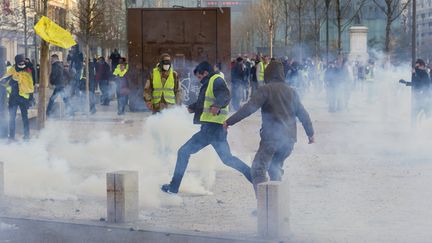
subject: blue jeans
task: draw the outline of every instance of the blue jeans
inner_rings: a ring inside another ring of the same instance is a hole
[[[17,109],[20,108],[24,131],[24,138],[29,138],[30,133],[29,126],[28,112],[29,104],[29,100],[24,98],[24,97],[19,96],[17,97],[12,95],[9,99],[9,138],[14,140],[15,136],[15,128],[16,124],[15,124]]]
[[[60,96],[63,100],[66,106],[66,110],[68,111],[69,107],[69,103],[67,95],[65,91],[65,89],[62,85],[62,87],[55,87],[54,91],[49,100],[49,101],[46,112],[47,117],[49,117],[52,113],[53,106],[56,98],[60,95]]]
[[[236,111],[240,108],[240,102],[243,97],[242,90],[242,80],[232,80],[232,87],[231,89],[232,99],[231,101],[233,110]]]
[[[118,102],[118,114],[124,114],[125,110],[125,106],[127,105],[128,101],[128,96],[126,95],[120,95],[118,92],[117,96]]]
[[[178,155],[174,174],[170,185],[171,191],[178,191],[189,161],[190,156],[196,153],[207,146],[211,144],[224,164],[235,169],[243,174],[249,182],[252,182],[251,171],[249,166],[236,157],[232,155],[227,140],[227,133],[221,124],[210,123],[206,123],[201,126],[201,130],[192,136],[178,151]]]

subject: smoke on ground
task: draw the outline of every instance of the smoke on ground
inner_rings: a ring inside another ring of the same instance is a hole
[[[0,145],[1,161],[5,161],[5,192],[8,196],[23,197],[62,199],[75,199],[93,197],[106,197],[106,173],[119,170],[134,170],[139,172],[139,186],[140,202],[143,207],[157,207],[161,205],[180,205],[182,201],[180,197],[168,196],[160,191],[160,186],[170,181],[174,169],[178,148],[188,140],[197,130],[199,126],[191,126],[192,120],[184,107],[179,107],[148,118],[143,125],[142,134],[137,138],[131,139],[124,136],[112,136],[108,131],[102,132],[93,132],[88,141],[72,141],[69,135],[80,127],[68,127],[57,125],[60,123],[49,123],[46,129],[42,131],[39,137],[27,143]],[[207,148],[192,156],[181,188],[183,192],[198,194],[211,194],[211,188],[215,180],[215,167],[218,160],[217,156],[211,149]]]

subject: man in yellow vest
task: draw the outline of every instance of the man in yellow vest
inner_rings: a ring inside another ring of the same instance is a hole
[[[144,99],[148,108],[154,113],[152,114],[159,112],[164,109],[169,108],[175,105],[181,105],[180,88],[178,74],[173,69],[170,56],[167,54],[162,54],[160,58],[160,62],[152,71],[146,83],[144,90]]]
[[[215,150],[224,164],[233,168],[242,173],[250,183],[252,180],[250,167],[236,157],[232,155],[227,140],[227,131],[224,129],[223,124],[227,118],[229,109],[230,97],[230,93],[225,81],[220,74],[214,72],[212,65],[207,62],[202,62],[195,68],[194,73],[200,82],[201,86],[197,102],[188,107],[189,112],[194,114],[194,124],[201,124],[201,129],[188,140],[179,150],[175,169],[173,177],[170,183],[162,186],[161,190],[168,193],[177,193],[179,189],[180,185],[191,155],[196,153],[210,144]]]
[[[256,75],[258,83],[258,87],[263,86],[264,84],[264,72],[266,68],[269,63],[269,57],[265,56],[264,55],[261,59],[261,61],[257,64],[256,71]]]
[[[30,138],[29,122],[28,117],[28,109],[30,105],[30,95],[34,93],[34,88],[31,70],[26,66],[24,55],[17,55],[15,58],[15,65],[7,71],[6,76],[0,80],[2,80],[1,84],[5,86],[7,91],[9,94],[8,106],[9,110],[9,140],[15,140],[15,124],[16,114],[19,106],[23,123],[24,135],[24,139],[26,140]]]

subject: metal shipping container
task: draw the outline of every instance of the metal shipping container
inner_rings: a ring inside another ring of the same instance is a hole
[[[231,44],[230,9],[228,8],[147,8],[143,9],[128,9],[128,51],[130,71],[133,77],[134,87],[131,95],[130,106],[132,110],[140,110],[144,107],[143,96],[143,86],[151,70],[155,67],[158,62],[160,54],[167,53],[171,55],[174,69],[180,74],[183,89],[196,89],[196,81],[193,77],[192,70],[200,61],[208,61],[213,64],[220,62],[223,70],[225,74],[229,74]]]

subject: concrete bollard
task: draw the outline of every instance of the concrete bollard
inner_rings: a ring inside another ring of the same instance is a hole
[[[107,173],[107,218],[108,222],[113,223],[122,223],[136,221],[138,218],[139,213],[138,180],[138,171],[115,171],[117,172]]]
[[[4,196],[4,163],[0,161],[0,200],[2,200]]]
[[[288,188],[287,184],[280,182],[272,181],[258,184],[257,199],[257,213],[258,223],[257,227],[259,236],[265,238],[280,238],[288,235],[289,225],[289,215]]]

